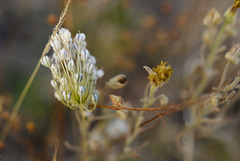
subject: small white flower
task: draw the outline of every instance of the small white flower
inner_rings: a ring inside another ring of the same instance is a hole
[[[61,60],[63,60],[67,58],[67,52],[64,48],[59,52],[59,56]]]
[[[74,81],[76,84],[80,83],[83,79],[83,74],[81,73],[75,73],[74,76]]]
[[[98,69],[100,70],[97,70],[96,74],[97,78],[102,78],[104,74],[104,71],[102,69]]]
[[[61,44],[59,40],[54,37],[53,37],[52,41],[50,43],[54,51],[57,52],[61,50]]]
[[[68,65],[68,70],[72,72],[76,71],[75,70],[75,64],[72,58],[68,63],[67,67]]]
[[[78,88],[78,93],[81,97],[82,96],[85,94],[86,88],[84,86],[80,85]]]
[[[41,60],[41,64],[44,65],[44,66],[49,68],[51,65],[51,61],[49,57],[48,56],[44,56]]]
[[[86,50],[82,52],[81,56],[81,60],[84,62],[87,61],[88,58],[90,54],[88,50],[86,48]]]
[[[80,46],[75,43],[73,45],[72,43],[72,48],[75,53],[80,54],[81,50]]]
[[[86,72],[89,74],[91,74],[93,70],[94,66],[93,64],[87,63],[86,66]]]
[[[70,42],[71,42],[71,34],[69,30],[64,28],[61,28],[59,31],[59,35],[64,43],[66,44]]]
[[[96,105],[99,99],[99,97],[97,93],[95,93],[91,95],[91,99],[92,103]]]
[[[55,98],[59,101],[61,101],[62,100],[57,91],[55,91],[54,94]]]
[[[63,90],[62,95],[65,101],[66,100],[67,101],[71,99],[71,92],[70,91],[66,92],[68,91],[64,91]]]
[[[67,79],[64,77],[62,77],[60,81],[60,83],[63,87],[67,85]]]
[[[87,44],[87,42],[85,40],[83,43],[82,41],[81,47],[82,49],[87,50],[86,48]]]
[[[52,56],[51,61],[56,64],[60,63],[59,62],[59,58],[58,54],[54,52]]]
[[[58,80],[51,80],[51,82],[50,82],[52,86],[55,90],[58,90],[59,84],[60,83],[56,81]]]
[[[90,63],[95,65],[96,63],[96,58],[93,56],[89,56],[88,61]]]
[[[59,65],[57,64],[52,64],[51,66],[51,70],[54,75],[59,75],[60,71],[59,69]]]
[[[85,41],[86,37],[84,33],[77,33],[75,37],[75,42],[79,44],[83,43]]]

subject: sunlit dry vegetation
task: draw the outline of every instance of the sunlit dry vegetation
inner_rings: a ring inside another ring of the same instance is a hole
[[[94,161],[126,161],[130,160],[165,161],[174,161],[178,160],[189,161],[238,161],[240,145],[239,114],[239,83],[240,79],[239,66],[240,54],[238,9],[240,5],[240,0],[185,1],[169,0],[118,0],[114,1],[106,0],[41,1],[14,1],[0,2],[1,29],[0,90],[0,160],[6,161],[17,160],[42,160],[65,161],[69,160]]]

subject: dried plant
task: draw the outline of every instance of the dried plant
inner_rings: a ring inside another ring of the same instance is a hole
[[[240,74],[234,73],[231,67],[239,63],[240,55],[240,44],[236,43],[226,52],[225,56],[221,55],[227,47],[224,42],[228,37],[232,37],[237,35],[236,26],[238,25],[236,19],[238,7],[240,9],[240,0],[234,0],[233,4],[222,14],[215,9],[210,10],[202,21],[206,28],[202,35],[203,42],[199,57],[192,61],[192,73],[188,73],[186,80],[188,86],[185,92],[182,103],[172,103],[171,99],[164,94],[158,92],[162,87],[168,83],[174,71],[174,66],[162,61],[155,67],[151,68],[147,66],[142,66],[148,72],[148,82],[143,92],[143,97],[140,101],[141,107],[136,107],[121,95],[114,94],[114,90],[118,90],[124,88],[128,82],[126,74],[120,74],[108,79],[104,84],[104,88],[96,83],[105,75],[110,76],[96,66],[97,60],[87,49],[86,37],[84,33],[79,32],[72,38],[71,29],[61,28],[70,2],[69,1],[54,30],[34,72],[18,100],[1,133],[0,148],[4,148],[4,142],[8,134],[11,127],[17,119],[17,114],[23,100],[38,70],[40,63],[51,70],[52,78],[49,84],[53,87],[55,98],[68,108],[74,113],[74,118],[77,123],[77,140],[65,140],[64,147],[71,151],[76,152],[74,158],[82,161],[105,160],[141,160],[141,155],[139,151],[151,143],[147,141],[141,141],[140,145],[133,144],[141,134],[149,130],[156,126],[152,121],[158,119],[164,122],[163,116],[180,111],[184,113],[185,126],[176,136],[176,142],[180,152],[182,152],[184,161],[193,161],[196,146],[195,141],[197,132],[203,130],[205,126],[214,124],[224,118],[228,107],[227,104],[231,102],[233,97],[239,91]],[[152,28],[156,25],[156,16],[148,16],[145,20],[148,24],[143,23],[144,29],[148,30]],[[62,143],[57,140],[53,154],[53,161],[58,160],[58,150]],[[26,129],[30,134],[35,128],[34,123],[30,121],[26,125]],[[216,64],[221,61],[227,61],[225,67],[217,71]],[[153,114],[150,119],[144,116],[147,112]],[[214,84],[218,75],[222,75],[219,78],[218,84]],[[53,53],[52,56],[46,56],[50,49]],[[171,10],[168,5],[168,10],[164,10],[165,14]],[[235,74],[233,80],[228,76]],[[111,100],[110,104],[104,100]],[[129,36],[125,35],[124,40]],[[0,112],[3,111],[1,107]]]

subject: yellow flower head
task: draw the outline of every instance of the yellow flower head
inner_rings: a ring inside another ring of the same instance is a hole
[[[146,69],[149,74],[148,78],[152,86],[159,87],[160,87],[169,80],[169,79],[172,74],[173,70],[170,65],[167,65],[167,62],[163,63],[165,62],[161,61],[161,65],[157,65],[157,67],[156,68],[152,68],[152,69],[146,66],[143,67]]]
[[[233,7],[238,8],[240,8],[240,0],[234,0],[234,2]]]

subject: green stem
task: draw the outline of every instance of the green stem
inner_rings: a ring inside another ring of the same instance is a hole
[[[4,142],[10,130],[12,125],[11,122],[13,120],[14,120],[17,114],[24,99],[30,87],[31,86],[34,79],[39,69],[40,65],[40,61],[39,61],[33,72],[30,77],[28,81],[20,95],[14,107],[13,108],[13,109],[9,118],[9,119],[4,126],[3,130],[2,130],[0,138],[0,142]]]
[[[81,120],[81,124],[78,126],[80,126],[81,140],[81,156],[82,160],[87,161],[90,159],[88,154],[89,150],[88,141],[88,132],[89,122],[84,115],[84,109],[85,108],[81,107],[79,109],[79,115],[81,116],[79,116]]]
[[[190,130],[187,131],[183,136],[183,142],[184,146],[183,151],[184,149],[183,160],[186,161],[192,161],[194,160],[194,156],[195,138],[195,132],[194,128],[196,125],[197,120],[199,120],[196,115],[197,115],[197,110],[198,106],[196,105],[195,105],[189,108],[190,117],[189,120],[186,125]],[[210,53],[207,58],[206,66],[204,66],[204,69],[205,73],[206,73],[211,70],[212,67],[216,59],[216,50],[220,45],[226,28],[229,23],[226,21],[225,21],[220,30],[211,49]],[[208,75],[205,75],[202,79],[197,86],[197,87],[193,94],[192,99],[194,100],[200,96],[203,92],[207,85],[209,81]]]
[[[141,124],[142,119],[141,121],[144,111],[140,111],[136,119],[136,122],[134,126],[132,134],[131,134],[128,136],[127,137],[125,143],[124,149],[124,153],[128,152],[129,147],[130,145],[139,133],[139,128]],[[155,100],[154,95],[156,91],[156,87],[151,86],[149,92],[148,96],[144,98],[144,99],[148,98],[146,99],[148,100],[144,101],[143,106],[144,108],[148,108],[149,107],[153,104]],[[145,87],[149,89],[149,86],[147,86]]]

